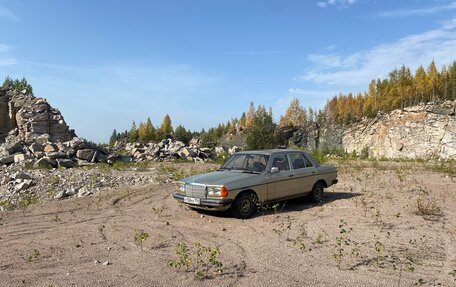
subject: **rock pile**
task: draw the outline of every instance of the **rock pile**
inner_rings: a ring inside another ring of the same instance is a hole
[[[77,165],[85,165],[89,163],[102,162],[111,163],[119,159],[119,156],[112,154],[105,148],[93,145],[82,138],[74,137],[70,141],[62,142],[51,142],[49,135],[44,134],[31,141],[8,141],[0,147],[0,165],[7,165],[15,163],[19,163],[37,168],[53,168],[58,167],[67,168],[71,168]]]
[[[182,142],[169,138],[157,143],[149,143],[145,144],[137,143],[130,143],[126,144],[125,149],[131,156],[134,161],[138,162],[146,160],[154,161],[158,161],[178,159],[182,159],[197,162],[206,161],[210,159],[214,159],[216,155],[212,149],[208,148],[200,147],[197,140],[190,141],[189,145],[186,145]]]

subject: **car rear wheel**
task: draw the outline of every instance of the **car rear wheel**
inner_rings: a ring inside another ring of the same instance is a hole
[[[253,214],[255,210],[256,195],[255,194],[250,192],[246,192],[241,194],[237,197],[236,198],[232,205],[232,214],[235,218],[244,219],[250,218]]]
[[[324,195],[324,187],[322,183],[321,182],[317,182],[313,187],[310,196],[311,200],[316,203],[320,203],[323,201]]]

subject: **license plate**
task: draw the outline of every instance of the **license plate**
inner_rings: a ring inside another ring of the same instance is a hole
[[[200,205],[200,199],[198,198],[184,197],[184,202],[187,203],[191,204]]]

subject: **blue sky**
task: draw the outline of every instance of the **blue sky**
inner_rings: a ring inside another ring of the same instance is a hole
[[[340,92],[365,91],[371,78],[384,77],[394,68],[404,64],[414,69],[421,64],[426,65],[435,60],[438,66],[456,61],[456,1],[434,0],[314,0],[301,1],[267,0],[236,0],[224,1],[204,0],[128,1],[110,0],[0,0],[0,77],[26,77],[33,87],[36,96],[47,98],[51,105],[60,109],[69,125],[81,136],[97,142],[107,141],[113,129],[122,130],[129,129],[132,121],[144,121],[149,115],[155,125],[159,125],[166,112],[170,115],[174,126],[181,124],[194,131],[210,127],[239,115],[247,109],[250,101],[272,107],[276,119],[284,112],[292,98],[298,98],[305,107],[321,108],[328,98]]]

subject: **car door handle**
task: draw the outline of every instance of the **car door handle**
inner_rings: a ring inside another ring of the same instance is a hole
[[[294,177],[294,175],[289,175],[289,177]]]
[[[313,174],[318,173],[316,171],[312,171]]]

